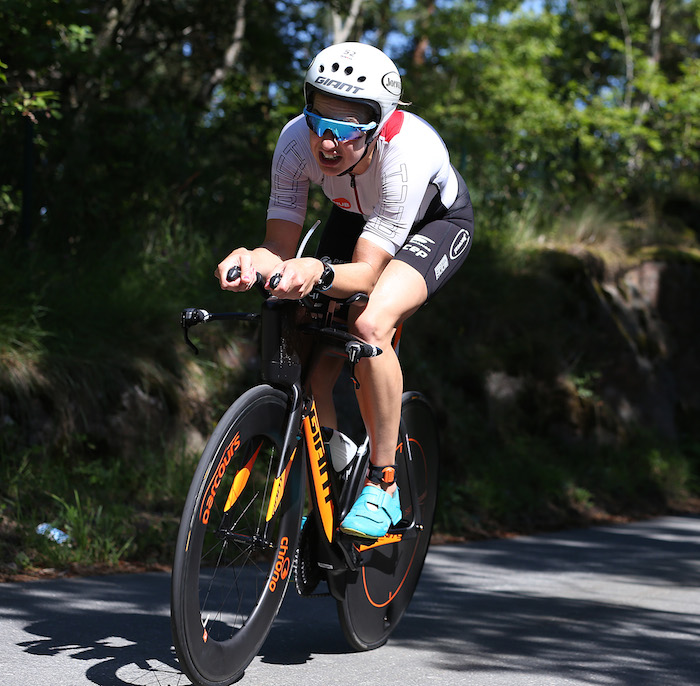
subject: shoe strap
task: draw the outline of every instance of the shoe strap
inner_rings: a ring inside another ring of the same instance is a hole
[[[373,483],[380,485],[392,485],[396,479],[396,464],[382,467],[370,464],[368,471],[368,479]]]

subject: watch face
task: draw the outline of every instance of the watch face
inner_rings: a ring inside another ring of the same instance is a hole
[[[324,270],[316,286],[317,290],[323,291],[327,290],[331,287],[334,277],[334,272],[332,267],[328,263],[324,262]]]

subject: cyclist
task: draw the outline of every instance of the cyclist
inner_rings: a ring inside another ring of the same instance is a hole
[[[272,161],[272,182],[264,242],[256,249],[237,248],[218,265],[215,273],[223,290],[242,291],[253,286],[256,271],[268,278],[266,286],[278,298],[301,298],[317,290],[342,299],[360,291],[370,294],[366,308],[349,318],[350,331],[385,351],[379,357],[361,359],[356,368],[360,411],[370,438],[370,468],[362,494],[340,526],[343,531],[365,538],[381,537],[402,518],[395,478],[395,452],[400,420],[403,380],[399,361],[390,344],[397,327],[431,298],[463,263],[471,247],[473,235],[473,212],[466,184],[451,164],[446,146],[434,129],[417,116],[400,109],[401,79],[394,62],[380,50],[363,43],[343,43],[324,48],[311,63],[304,81],[305,110],[282,129]],[[293,257],[304,225],[309,183],[319,184],[334,205],[322,233],[316,257]],[[331,393],[343,362],[329,357],[310,379],[321,424],[333,428],[338,427]],[[241,276],[229,283],[225,276],[232,267],[240,266]],[[275,273],[282,277],[273,289],[268,280]]]

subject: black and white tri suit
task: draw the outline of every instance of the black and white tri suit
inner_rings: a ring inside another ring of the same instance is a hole
[[[318,184],[334,205],[323,231],[317,253],[339,262],[350,262],[358,236],[370,241],[397,258],[409,264],[422,274],[427,284],[429,297],[438,291],[464,261],[471,247],[474,229],[473,211],[466,183],[451,164],[446,146],[435,130],[421,117],[397,109],[380,132],[370,166],[362,175],[325,176],[311,151],[309,131],[303,115],[291,120],[280,133],[273,158],[271,194],[267,214],[268,219],[283,219],[304,226],[309,183]]]

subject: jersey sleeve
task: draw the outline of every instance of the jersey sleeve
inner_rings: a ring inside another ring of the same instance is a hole
[[[305,219],[309,187],[308,164],[309,157],[308,130],[301,116],[290,121],[283,129],[277,142],[272,162],[271,175],[271,190],[267,213],[267,219],[283,219],[302,225]]]

